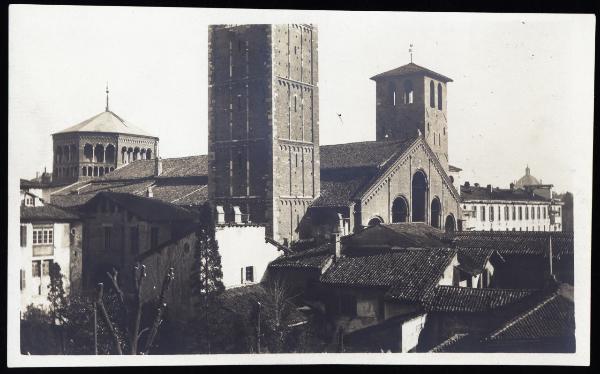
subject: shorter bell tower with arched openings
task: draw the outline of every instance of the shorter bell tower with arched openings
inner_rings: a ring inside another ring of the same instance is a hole
[[[411,62],[403,66],[377,75],[371,78],[376,82],[376,141],[397,140],[404,140],[416,137],[420,132],[447,172],[448,172],[448,137],[447,104],[447,83],[452,82],[452,79]]]

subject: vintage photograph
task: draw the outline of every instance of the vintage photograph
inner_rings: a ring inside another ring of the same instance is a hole
[[[472,353],[523,353],[520,363],[589,363],[589,332],[595,16],[591,15],[296,11],[224,9],[12,5],[9,10],[9,204],[8,354],[11,366],[52,366],[78,363],[108,365],[121,354],[142,365],[154,357],[227,357],[227,363],[288,362],[306,356],[305,362],[376,363],[459,357],[468,363]],[[381,354],[366,360],[364,353]]]

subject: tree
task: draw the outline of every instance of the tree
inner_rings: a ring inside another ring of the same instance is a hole
[[[54,261],[50,267],[49,272],[50,282],[48,286],[49,289],[47,297],[50,303],[50,315],[55,323],[59,325],[64,324],[65,313],[67,302],[63,284],[63,278],[60,265]]]
[[[112,273],[107,274],[122,306],[125,314],[125,324],[124,328],[126,340],[119,334],[105,306],[103,299],[104,291],[104,284],[99,282],[95,302],[99,309],[102,317],[113,340],[114,348],[118,354],[123,354],[125,348],[129,347],[129,354],[135,355],[140,354],[149,354],[151,348],[158,332],[158,329],[163,319],[163,314],[166,307],[166,294],[174,277],[174,269],[170,268],[163,281],[157,303],[155,307],[155,314],[150,326],[140,330],[141,325],[143,308],[142,297],[143,282],[146,276],[145,266],[137,264],[133,268],[132,278],[133,282],[132,292],[128,293],[124,292],[119,283],[118,272],[115,268]],[[146,333],[144,348],[140,349],[141,345],[140,342],[142,334]]]
[[[196,328],[192,330],[197,334],[195,341],[197,345],[196,350],[206,353],[211,353],[211,342],[215,339],[218,323],[213,323],[218,315],[218,296],[223,292],[224,288],[222,281],[223,276],[219,251],[218,244],[215,238],[215,231],[212,223],[208,223],[199,226],[196,232],[196,239],[194,257],[194,261],[191,273],[191,283],[192,295],[196,300],[195,307],[198,311],[196,319],[193,324]]]

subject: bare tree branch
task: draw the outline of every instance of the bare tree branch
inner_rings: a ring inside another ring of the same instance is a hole
[[[110,319],[107,312],[102,299],[103,295],[103,290],[104,286],[103,283],[99,283],[98,286],[97,297],[96,302],[100,307],[101,312],[107,325],[112,337],[113,337],[114,343],[118,354],[121,355],[123,354],[120,342],[118,336]]]
[[[170,268],[163,282],[159,299],[158,307],[156,316],[149,336],[146,342],[146,345],[144,350],[144,354],[148,354],[158,330],[158,328],[162,321],[162,315],[166,306],[167,305],[165,301],[166,297],[166,293],[168,289],[170,284],[174,278],[174,269]]]

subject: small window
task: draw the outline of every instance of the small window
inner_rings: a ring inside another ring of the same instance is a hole
[[[42,276],[42,274],[41,261],[32,261],[31,264],[31,276],[35,278],[38,278]]]
[[[533,207],[531,207],[531,219],[535,219],[535,208]]]
[[[430,92],[430,107],[433,108],[435,107],[435,85],[432,79],[430,82],[429,94]]]
[[[437,108],[438,110],[442,110],[443,108],[443,91],[441,83],[438,83],[437,90]]]
[[[472,208],[473,212],[473,217],[476,218],[477,218],[477,208],[474,204]]]
[[[394,89],[393,94],[393,106],[396,106],[396,92]]]
[[[50,267],[52,266],[53,261],[51,260],[45,260],[43,261],[42,262],[42,276],[49,276],[50,271]]]
[[[537,210],[537,218],[540,219],[541,219],[540,208],[538,205]]]
[[[253,266],[247,266],[245,270],[246,270],[246,281],[249,282],[254,282],[254,270]]]
[[[407,79],[404,83],[404,104],[412,104],[413,102],[413,86],[411,81]]]
[[[480,209],[481,211],[481,221],[485,221],[486,220],[485,217],[485,213],[486,213],[484,205],[483,207],[482,205]]]
[[[506,206],[504,208],[504,218],[507,222],[510,218],[509,213],[509,208],[510,207]]]
[[[543,218],[546,219],[546,213],[547,215],[546,211],[547,213],[546,208],[546,207],[543,207]]]
[[[494,221],[494,208],[495,207],[491,206],[489,208],[489,219],[490,221]]]
[[[104,248],[108,250],[111,248],[111,227],[104,227]]]
[[[529,211],[528,207],[525,207],[525,219],[528,220],[529,218]]]
[[[40,228],[38,229],[34,229],[33,232],[33,240],[32,244],[37,245],[44,245],[53,244],[53,228]]]
[[[298,111],[297,110],[297,97],[298,96],[294,95],[294,112]]]
[[[518,210],[518,219],[521,220],[523,219],[523,216],[522,207],[519,207]]]
[[[513,206],[512,209],[512,220],[516,220],[516,207]]]

